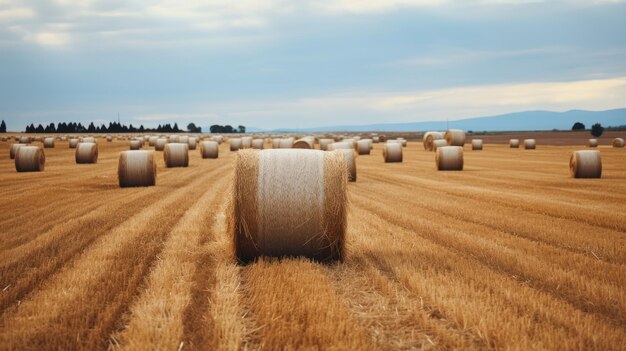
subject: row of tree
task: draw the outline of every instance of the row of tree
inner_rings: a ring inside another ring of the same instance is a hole
[[[210,132],[213,133],[245,133],[246,131],[246,127],[241,125],[240,125],[236,128],[235,128],[230,125],[221,126],[223,125],[211,125],[210,128]]]
[[[61,122],[56,125],[52,122],[44,127],[40,123],[36,128],[34,124],[27,125],[24,132],[29,133],[141,133],[148,132],[171,133],[178,133],[183,132],[175,122],[174,126],[168,124],[160,125],[156,128],[146,128],[142,125],[137,128],[131,124],[127,126],[117,122],[110,122],[108,127],[105,125],[97,126],[92,122],[86,127],[80,123],[71,122],[67,123]],[[190,132],[201,132],[201,128],[198,128],[193,125],[194,129]]]
[[[590,131],[593,137],[600,137],[603,133],[605,128],[599,123],[594,123],[596,124],[593,124]],[[582,131],[586,129],[585,125],[584,124],[580,122],[576,122],[572,127],[573,132],[574,131]]]

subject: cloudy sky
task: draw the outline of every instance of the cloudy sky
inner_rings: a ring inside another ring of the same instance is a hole
[[[203,0],[189,1],[167,0],[0,0],[0,118],[6,120],[11,130],[22,130],[26,124],[63,121],[106,122],[116,119],[119,111],[123,122],[151,126],[166,122],[245,125],[263,128],[294,127],[454,119],[536,109],[563,111],[571,109],[602,110],[626,106],[626,0],[465,0],[325,0],[303,1],[260,0]]]

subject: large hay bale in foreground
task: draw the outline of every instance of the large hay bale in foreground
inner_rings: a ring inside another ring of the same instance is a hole
[[[623,148],[625,146],[625,142],[623,138],[615,138],[612,143],[612,146],[615,148]]]
[[[242,142],[241,138],[232,138],[229,140],[230,146],[230,151],[238,151],[242,146]]]
[[[169,143],[165,145],[164,154],[164,160],[167,168],[182,167],[188,167],[189,163],[189,155],[188,153],[189,147],[187,143]]]
[[[68,147],[71,149],[75,149],[79,143],[79,139],[75,138],[71,138],[69,141]]]
[[[443,171],[452,170],[458,171],[463,170],[463,147],[457,146],[445,146],[437,148],[435,159],[436,164],[439,171]]]
[[[27,146],[28,146],[27,144],[15,143],[17,144],[12,144],[10,150],[10,159],[15,159],[15,158],[17,151],[20,147]]]
[[[483,140],[481,139],[473,139],[472,142],[472,150],[483,150]]]
[[[44,151],[40,147],[32,146],[22,146],[17,149],[15,156],[15,167],[17,172],[35,172],[44,171],[45,165],[45,156]]]
[[[218,158],[219,152],[219,143],[215,141],[203,141],[200,145],[200,149],[201,155],[203,159],[214,159]]]
[[[465,133],[463,130],[457,129],[450,129],[445,132],[444,137],[446,141],[448,146],[459,146],[463,147],[465,143],[466,138]]]
[[[97,163],[98,157],[98,148],[96,143],[80,143],[76,149],[75,156],[75,160],[77,164],[88,164]]]
[[[602,166],[600,152],[596,150],[582,150],[580,151],[574,151],[571,155],[569,164],[570,166],[570,173],[573,178],[601,178]]]
[[[519,148],[519,143],[520,145],[519,139],[510,139],[509,146],[510,144],[510,148]]]
[[[156,183],[156,176],[157,172],[156,163],[154,159],[154,153],[150,151],[145,151],[138,150],[134,151],[125,151],[120,154],[118,165],[118,179],[120,187],[137,187],[154,186]]]
[[[429,131],[424,134],[423,139],[423,145],[425,150],[428,151],[434,151],[434,141],[437,140],[444,139],[444,133]]]
[[[589,142],[588,146],[592,148],[598,147],[598,140],[596,139],[589,139]]]
[[[535,139],[525,139],[524,142],[524,146],[526,150],[532,150],[536,149],[536,143]]]
[[[139,140],[131,140],[130,143],[130,150],[140,150],[142,148],[142,144],[144,144]]]
[[[43,144],[44,148],[54,148],[55,146],[55,138],[51,137],[47,137],[46,139],[45,137]]]
[[[233,239],[235,255],[240,262],[250,262],[261,256],[303,256],[322,261],[342,260],[344,256],[344,245],[347,215],[346,172],[346,161],[340,152],[324,152],[317,150],[243,150],[236,155],[233,190],[228,226]]]
[[[386,142],[383,147],[383,158],[386,163],[399,162],[403,162],[403,157],[402,144],[398,142]]]
[[[359,155],[369,155],[371,150],[373,146],[373,143],[371,139],[363,139],[358,141],[357,142],[357,151]]]
[[[168,143],[168,139],[164,138],[158,138],[155,143],[154,147],[155,151],[162,151],[165,149],[165,145]]]

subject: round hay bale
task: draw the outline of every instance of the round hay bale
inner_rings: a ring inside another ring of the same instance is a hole
[[[434,141],[437,140],[444,139],[444,134],[439,132],[436,132],[430,131],[425,133],[423,137],[423,141],[424,149],[427,151],[434,151]]]
[[[280,139],[279,148],[292,148],[295,140],[293,137],[288,137],[290,138],[282,138]]]
[[[510,139],[509,145],[510,143],[510,148],[519,148],[519,139]]]
[[[188,167],[189,163],[189,157],[188,152],[189,148],[188,144],[184,143],[169,143],[165,145],[164,154],[164,160],[167,168],[182,167]]]
[[[8,140],[6,136],[5,138],[4,136],[0,138],[1,141],[2,139],[2,142],[6,142]]]
[[[589,139],[589,147],[593,148],[598,147],[598,140],[596,139]]]
[[[625,146],[625,142],[623,138],[615,138],[612,143],[612,144],[614,148],[623,148]]]
[[[26,136],[23,136],[19,138],[19,143],[22,144],[30,144],[31,142],[31,138]]]
[[[372,142],[375,143],[379,143],[380,141],[380,137],[378,136],[373,136],[372,138]]]
[[[96,143],[96,139],[93,137],[84,137],[80,142],[92,143]]]
[[[215,141],[203,141],[200,145],[200,149],[201,155],[203,159],[214,159],[218,158],[219,150],[219,143]]]
[[[535,139],[525,139],[524,142],[524,146],[526,150],[532,150],[536,149],[536,143]]]
[[[407,140],[406,140],[403,138],[397,138],[396,141],[402,145],[402,147],[406,147],[407,145]]]
[[[27,144],[17,143],[16,144],[12,144],[10,150],[10,159],[15,159],[16,154],[18,149],[24,146],[28,146]]]
[[[341,140],[341,142],[346,143],[350,143],[352,144],[352,148],[356,150],[357,146],[357,141],[355,139],[351,138],[345,138]]]
[[[106,136],[106,141],[108,142],[112,142],[113,139],[112,136]]]
[[[15,166],[17,172],[35,172],[44,171],[45,165],[45,156],[44,151],[40,147],[32,146],[22,146],[17,149],[15,156]]]
[[[450,129],[445,132],[444,138],[449,146],[459,146],[463,147],[465,143],[466,138],[465,133],[463,130],[457,129]]]
[[[154,186],[156,183],[157,168],[153,152],[149,151],[134,150],[121,152],[118,163],[118,179],[120,187],[139,187]]]
[[[79,143],[79,139],[75,138],[73,138],[69,140],[69,144],[68,145],[70,149],[75,149]]]
[[[248,136],[244,136],[242,137],[241,138],[241,148],[251,148],[252,146],[252,137]]]
[[[432,145],[433,149],[433,151],[436,151],[438,148],[448,146],[447,141],[444,139],[436,139],[438,140],[434,140]]]
[[[130,150],[140,150],[142,147],[142,142],[138,140],[131,140],[130,143]]]
[[[242,142],[241,138],[232,138],[229,140],[230,144],[230,151],[237,151],[241,148]]]
[[[570,173],[573,178],[601,178],[602,166],[600,152],[596,150],[583,150],[579,151],[575,151],[571,154],[570,161]]]
[[[341,149],[345,149],[354,150],[352,142],[335,142],[337,143],[333,143],[328,146],[328,151],[338,150]]]
[[[218,142],[218,144],[222,144],[224,140],[224,137],[220,135],[215,136],[211,137],[211,140],[214,141]]]
[[[473,139],[472,142],[472,150],[483,150],[483,140],[481,139]]]
[[[369,155],[372,148],[373,144],[371,139],[364,139],[357,141],[357,149],[358,155]]]
[[[273,149],[280,148],[280,138],[272,138],[271,142],[272,146]]]
[[[435,159],[438,171],[443,171],[452,170],[459,171],[463,170],[463,147],[457,146],[445,146],[437,148]]]
[[[240,262],[250,262],[262,256],[303,256],[320,261],[329,261],[342,260],[344,256],[346,222],[347,218],[346,161],[341,152],[324,152],[317,150],[245,150],[237,154],[235,163],[234,182],[228,225],[228,229],[233,239],[235,255]]]
[[[148,142],[150,147],[154,147],[156,143],[156,142],[158,139],[159,138],[155,136],[151,136],[150,138],[149,136]]]
[[[179,136],[178,139],[177,143],[181,143],[188,144],[189,142],[189,137],[187,136]]]
[[[188,144],[189,148],[189,150],[196,150],[197,146],[197,138],[193,137],[189,137],[187,144]]]
[[[168,143],[179,143],[180,138],[179,137],[179,136],[174,135],[170,135],[168,138]]]
[[[45,137],[43,144],[44,148],[54,148],[55,146],[55,138],[51,137],[47,137],[46,139]]]
[[[294,148],[305,149],[313,149],[314,147],[314,145],[310,138],[303,138],[301,139],[299,139],[294,142],[292,147]]]
[[[324,138],[319,140],[320,148],[320,150],[327,151],[330,144],[334,143],[334,139],[326,138]]]
[[[262,139],[253,139],[251,143],[253,149],[257,149],[262,150],[264,147],[264,140]]]
[[[154,147],[155,151],[162,151],[165,149],[165,145],[168,143],[168,139],[164,138],[158,138],[155,143]]]
[[[403,162],[402,144],[398,142],[386,142],[383,147],[383,156],[385,163],[399,162]]]
[[[97,163],[98,155],[98,148],[96,143],[79,143],[76,149],[75,156],[75,160],[77,164],[88,164]]]

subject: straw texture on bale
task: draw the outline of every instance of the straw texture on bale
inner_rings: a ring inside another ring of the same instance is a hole
[[[244,136],[242,137],[241,138],[241,148],[251,148],[252,146],[252,137],[248,136]]]
[[[20,145],[21,144],[27,144],[31,143],[31,138],[29,137],[23,136],[19,138]]]
[[[11,145],[10,154],[10,159],[15,159],[16,154],[18,149],[24,146],[28,146],[27,144],[17,143],[18,144],[13,144]]]
[[[49,137],[47,138],[45,138],[43,144],[45,149],[46,148],[54,148],[55,146],[55,138]]]
[[[261,256],[303,256],[320,261],[330,261],[343,260],[347,214],[346,173],[346,161],[340,152],[328,152],[293,149],[289,150],[246,150],[237,154],[235,165],[233,188],[228,227],[233,239],[235,255],[240,262],[250,262]]]
[[[229,140],[230,144],[230,151],[238,151],[242,146],[242,142],[241,138],[232,138]]]
[[[519,148],[519,139],[510,139],[510,148]]]
[[[598,142],[597,139],[589,139],[589,147],[590,147],[594,148],[598,146]]]
[[[279,148],[292,148],[295,140],[293,137],[288,137],[290,138],[284,138],[280,139],[279,146]]]
[[[438,170],[443,171],[451,170],[458,171],[463,170],[463,147],[457,146],[445,146],[437,148],[435,159]]]
[[[532,150],[536,149],[536,143],[535,139],[525,139],[524,142],[524,146],[526,150]]]
[[[189,138],[187,143],[189,147],[189,150],[196,150],[197,146],[198,139],[194,137],[189,137]]]
[[[45,165],[45,155],[43,149],[35,146],[23,146],[18,148],[15,157],[15,167],[18,172],[35,172],[44,171]]]
[[[167,168],[180,167],[188,167],[189,163],[189,155],[188,153],[189,147],[187,143],[170,143],[166,145],[164,151],[164,160]]]
[[[623,138],[615,138],[612,143],[613,147],[618,148],[623,148],[625,146],[625,142]]]
[[[130,150],[138,150],[142,148],[142,142],[138,140],[131,140],[130,143]]]
[[[98,157],[98,148],[96,143],[80,143],[76,149],[75,156],[75,160],[77,164],[86,164],[97,163]]]
[[[218,158],[219,152],[219,143],[215,141],[203,141],[200,145],[200,149],[201,155],[203,159],[214,159]]]
[[[355,149],[350,148],[343,148],[341,149],[336,149],[335,153],[336,152],[341,152],[346,161],[346,164],[348,177],[348,181],[352,182],[356,182],[357,178],[356,155]]]
[[[386,163],[399,162],[403,162],[403,157],[402,144],[398,142],[392,142],[394,143],[386,142],[383,147],[383,158]]]
[[[441,147],[448,146],[447,141],[444,139],[436,139],[438,140],[434,140],[432,147],[433,147],[433,151],[435,151],[439,148]]]
[[[571,154],[570,161],[570,173],[573,178],[601,178],[602,166],[600,152],[596,150],[582,150],[580,151],[575,151]]]
[[[73,138],[69,140],[69,148],[72,149],[76,148],[79,142],[79,139],[75,138]]]
[[[168,139],[164,138],[160,138],[158,139],[157,139],[154,146],[156,152],[157,151],[163,151],[168,141]]]
[[[465,133],[463,130],[457,129],[451,129],[446,131],[444,137],[446,141],[449,146],[464,146],[466,139]]]
[[[371,139],[363,139],[358,141],[357,142],[357,151],[359,155],[369,155],[373,144]]]
[[[334,139],[326,138],[324,138],[319,140],[320,148],[320,150],[327,151],[330,144],[334,143]]]
[[[252,148],[254,149],[258,149],[260,150],[264,148],[264,140],[262,139],[253,139],[252,142]]]
[[[314,147],[312,140],[307,138],[303,138],[295,141],[292,147],[298,149],[313,149]]]
[[[472,150],[482,150],[483,148],[483,140],[481,139],[473,139],[472,142]]]
[[[157,167],[154,158],[154,153],[150,151],[133,150],[135,151],[125,151],[120,154],[118,165],[118,179],[120,187],[137,187],[154,186],[156,182]]]
[[[434,142],[435,140],[439,140],[444,138],[444,134],[439,132],[435,132],[429,131],[424,134],[423,141],[423,145],[425,150],[428,151],[433,151],[434,149]]]

